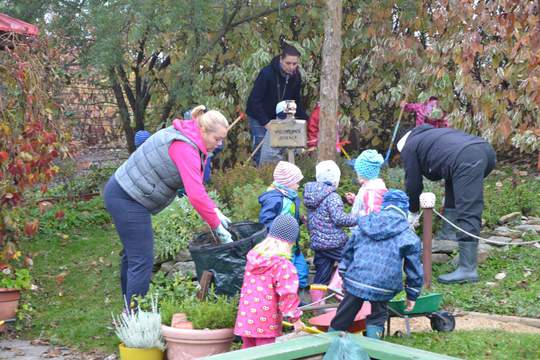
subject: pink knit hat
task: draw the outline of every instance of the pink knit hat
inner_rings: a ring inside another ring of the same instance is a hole
[[[284,186],[289,187],[300,182],[303,178],[303,174],[299,168],[290,162],[280,161],[277,165],[274,171],[273,176],[275,182]]]

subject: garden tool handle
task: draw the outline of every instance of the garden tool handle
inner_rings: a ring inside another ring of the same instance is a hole
[[[324,332],[314,327],[304,326],[301,330],[311,334],[324,334]],[[286,321],[282,321],[282,325],[284,326],[291,327],[295,326],[291,323]]]
[[[340,296],[344,296],[344,295],[341,291],[331,288],[330,289],[328,285],[320,284],[314,284],[310,285],[310,290],[311,290],[329,291]]]
[[[326,291],[328,290],[328,286],[323,284],[314,284],[310,285],[310,290],[315,290]]]

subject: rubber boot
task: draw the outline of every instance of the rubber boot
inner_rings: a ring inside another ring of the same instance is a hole
[[[368,325],[366,327],[366,337],[368,337],[374,339],[378,339],[378,340],[382,339],[382,338],[384,334],[384,326]]]
[[[479,279],[477,271],[478,241],[459,241],[459,257],[458,268],[453,272],[439,276],[438,280],[440,283],[447,284],[471,282],[477,282]]]
[[[440,231],[435,235],[435,240],[445,240],[456,241],[458,240],[455,228],[445,221],[441,219],[442,223],[442,227]],[[456,225],[457,219],[457,212],[455,208],[445,208],[443,216]]]

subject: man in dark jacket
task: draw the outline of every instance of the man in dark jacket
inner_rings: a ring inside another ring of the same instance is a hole
[[[406,133],[398,140],[397,147],[400,152],[405,171],[405,184],[410,200],[411,222],[415,223],[419,209],[419,197],[423,189],[422,175],[432,181],[445,180],[445,208],[455,209],[457,224],[460,228],[477,237],[480,232],[483,207],[483,179],[495,168],[496,154],[490,144],[483,139],[451,128],[435,128],[430,125],[421,125]],[[442,283],[450,283],[473,282],[478,281],[477,266],[477,260],[478,240],[460,231],[457,235],[459,243],[459,267],[453,272],[441,276],[437,279]]]
[[[253,151],[263,139],[267,131],[265,127],[270,120],[276,119],[276,105],[283,100],[295,100],[297,106],[296,113],[296,117],[302,119],[307,120],[308,117],[302,106],[301,99],[302,80],[298,68],[300,54],[297,49],[289,45],[285,45],[280,56],[276,56],[271,63],[262,69],[255,81],[247,103],[247,112]],[[255,164],[259,164],[260,158],[260,149],[254,157]]]

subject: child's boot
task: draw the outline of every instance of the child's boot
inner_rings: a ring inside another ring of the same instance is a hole
[[[384,334],[384,326],[368,325],[366,327],[366,337],[372,338],[381,340]]]

